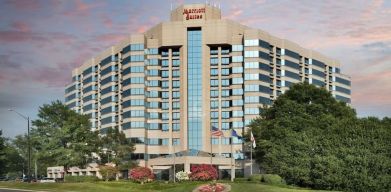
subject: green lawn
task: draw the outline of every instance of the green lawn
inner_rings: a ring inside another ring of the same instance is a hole
[[[0,182],[0,188],[14,188],[21,189],[40,190],[58,192],[80,192],[112,192],[146,191],[150,192],[163,191],[177,192],[192,191],[194,188],[202,183],[198,182],[176,183],[150,183],[142,185],[129,182],[108,182],[86,183],[34,183],[30,184],[26,183],[8,182]],[[253,191],[270,192],[304,192],[308,191],[315,192],[315,190],[311,190],[298,188],[289,187],[281,187],[261,184],[253,183],[229,183],[232,187],[233,192]]]

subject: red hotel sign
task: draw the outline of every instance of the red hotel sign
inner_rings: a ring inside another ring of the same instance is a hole
[[[186,15],[186,20],[202,19],[203,17],[204,12],[205,14],[205,8],[193,8],[191,9],[184,9],[183,14],[184,15]]]

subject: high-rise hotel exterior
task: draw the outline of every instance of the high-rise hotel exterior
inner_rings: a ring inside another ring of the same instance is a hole
[[[171,21],[161,23],[142,34],[132,35],[119,44],[111,47],[72,71],[72,82],[66,87],[65,96],[66,104],[72,109],[80,113],[87,114],[91,117],[92,129],[104,133],[108,128],[115,127],[123,131],[137,146],[132,158],[139,160],[139,164],[151,167],[155,170],[169,169],[172,164],[183,165],[185,170],[189,170],[190,164],[210,163],[218,165],[220,169],[231,169],[233,163],[237,171],[247,172],[249,165],[243,142],[235,137],[230,141],[231,127],[240,135],[244,133],[248,124],[259,115],[259,107],[270,104],[292,84],[306,81],[319,87],[325,87],[337,99],[350,104],[351,87],[350,78],[340,73],[340,65],[337,61],[324,56],[314,51],[303,48],[292,42],[275,37],[261,30],[251,28],[229,20],[221,19],[221,12],[219,8],[204,4],[181,5],[171,12]],[[222,130],[225,137],[210,137],[212,125]],[[214,156],[210,158],[211,149]]]

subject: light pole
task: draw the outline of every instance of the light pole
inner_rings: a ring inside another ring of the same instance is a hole
[[[30,183],[31,176],[30,172],[31,160],[31,154],[30,137],[30,119],[27,115],[27,117],[22,114],[18,112],[13,109],[9,109],[7,110],[12,111],[14,112],[26,120],[27,120],[27,129],[28,133],[27,131],[28,148],[28,168],[27,172],[28,176],[28,180]]]

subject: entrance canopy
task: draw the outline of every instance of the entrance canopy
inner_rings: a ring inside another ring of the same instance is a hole
[[[231,158],[227,158],[223,156],[215,156],[211,158],[211,154],[206,152],[192,149],[188,150],[175,153],[175,159],[173,154],[152,159],[148,160],[148,165],[152,167],[158,167],[177,164],[184,164],[185,166],[185,170],[189,171],[190,167],[190,164],[210,164],[220,166],[226,166],[230,167],[231,165]]]

